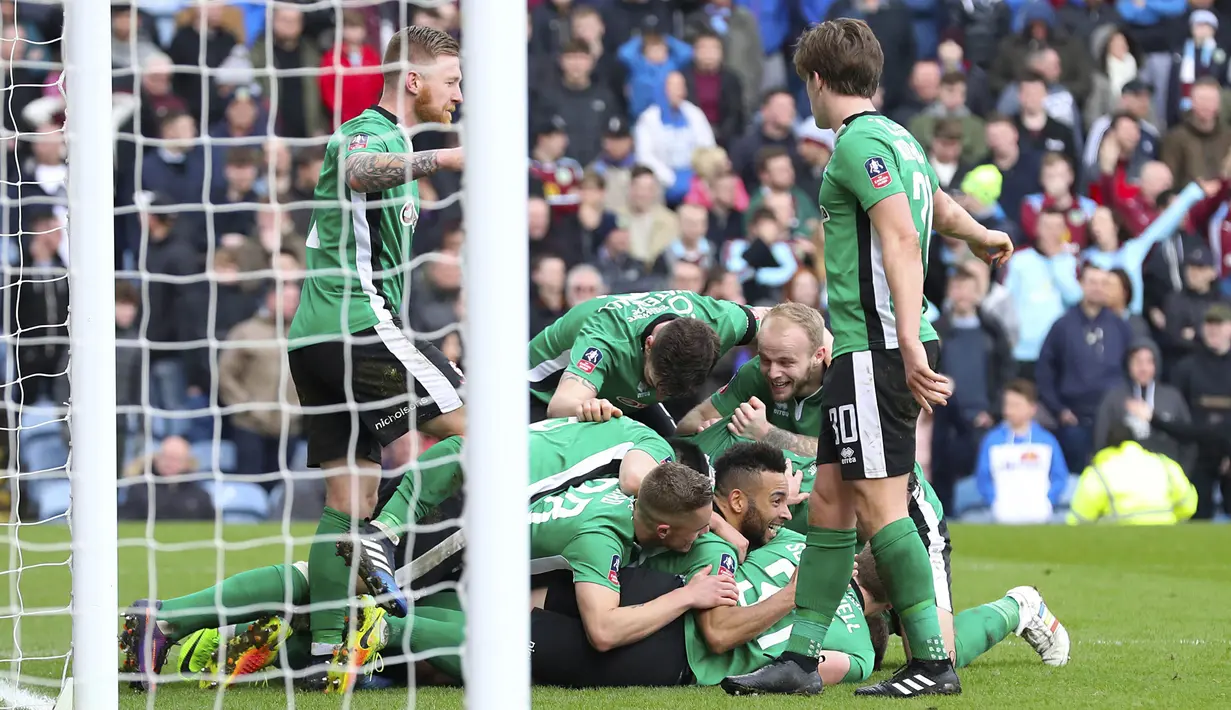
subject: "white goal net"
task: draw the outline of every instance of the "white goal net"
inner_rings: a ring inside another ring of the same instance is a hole
[[[0,265],[4,269],[4,440],[0,441],[0,519],[4,520],[8,565],[0,586],[0,707],[116,707],[110,683],[119,667],[119,706],[205,707],[221,705],[223,692],[253,692],[254,702],[294,707],[297,689],[323,691],[331,682],[323,649],[361,620],[352,576],[338,606],[309,596],[312,542],[325,539],[325,473],[310,464],[303,416],[340,413],[359,422],[376,405],[300,403],[287,360],[290,331],[314,250],[320,248],[312,210],[328,199],[317,186],[337,169],[329,165],[329,136],[343,123],[368,112],[382,100],[386,44],[402,27],[425,24],[455,37],[463,34],[456,0],[280,0],[275,3],[177,0],[0,0],[0,63],[4,66]],[[443,170],[418,181],[418,205],[402,207],[401,224],[413,226],[413,245],[394,269],[354,254],[355,272],[337,278],[374,281],[407,277],[397,324],[410,339],[431,344],[466,375],[468,410],[477,403],[524,398],[525,321],[491,296],[502,284],[519,283],[509,296],[525,301],[525,255],[491,255],[475,246],[502,236],[491,232],[500,216],[474,216],[462,206],[462,172]],[[443,600],[458,612],[442,616],[442,632],[411,652],[410,622],[397,628],[383,653],[381,674],[354,674],[355,685],[389,689],[379,702],[414,708],[415,671],[458,681],[482,658],[466,656],[462,640],[486,640],[462,631],[499,612],[487,605],[482,579],[468,572],[463,586],[455,557],[425,573],[408,567],[399,576],[410,598]],[[478,62],[501,67],[495,53],[509,42],[468,19],[464,58],[470,89],[452,124],[407,126],[397,121],[415,152],[467,145],[467,190],[478,193],[509,172],[474,165],[481,149],[491,165],[503,155],[525,176],[524,139],[501,152],[494,117],[485,124],[470,119],[511,91],[472,79]],[[408,433],[379,450],[385,497],[403,474],[418,478],[418,457],[438,440],[419,430],[412,415]],[[431,549],[462,527],[460,502],[404,532],[400,556]],[[112,323],[89,318],[89,332],[108,336],[83,345],[85,313],[111,313],[114,298],[114,408],[82,405],[109,384],[90,354],[110,335]],[[466,441],[487,440],[493,452],[473,452],[469,443],[437,455],[432,465],[459,465],[463,455],[469,470],[524,450],[471,423]],[[73,87],[74,64],[110,61],[110,115]],[[82,171],[85,127],[113,129],[113,176]],[[280,639],[277,659],[257,674],[228,655],[263,636]],[[498,506],[466,497],[468,555],[487,555],[491,536],[469,526],[472,517],[497,520]],[[507,366],[473,377],[474,350],[498,343],[518,356]],[[98,538],[97,493],[110,496],[113,479],[119,524],[115,542]],[[468,3],[470,12],[525,19],[523,3],[511,13],[502,1]],[[84,249],[82,240],[109,232],[95,228],[103,218],[114,234],[114,254]],[[104,552],[87,563],[107,572],[85,596],[82,549]],[[509,219],[508,206],[524,214],[525,191],[489,203]],[[507,571],[498,555],[478,573],[490,579]],[[115,460],[82,443],[116,440]],[[487,58],[469,56],[472,38],[487,45]],[[97,640],[104,624],[111,639],[104,659]],[[90,30],[63,31],[87,16]],[[524,116],[503,122],[524,134]],[[512,82],[524,114],[525,86]],[[83,399],[83,382],[103,384]],[[357,371],[348,348],[342,369]],[[524,633],[511,634],[522,656]],[[476,708],[484,691],[467,691]],[[512,437],[525,438],[525,427],[512,426]]]

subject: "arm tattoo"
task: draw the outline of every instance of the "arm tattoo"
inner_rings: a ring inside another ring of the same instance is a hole
[[[426,151],[409,154],[389,153],[360,153],[349,156],[346,161],[347,182],[353,190],[369,193],[383,191],[435,173],[438,169],[437,151]]]
[[[774,447],[791,451],[802,456],[817,456],[818,438],[796,434],[792,434],[772,425],[761,441]]]
[[[589,389],[597,396],[597,387],[592,383],[572,373],[566,372],[561,377],[561,382],[568,380],[576,381],[582,384]]]

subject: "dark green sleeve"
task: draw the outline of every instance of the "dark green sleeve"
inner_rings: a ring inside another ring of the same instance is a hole
[[[752,396],[764,397],[763,387],[764,379],[759,368],[759,358],[753,358],[738,369],[729,382],[713,394],[710,399],[711,403],[723,417],[730,415],[739,405],[748,401]]]
[[[575,340],[570,352],[570,359],[566,371],[588,382],[601,394],[603,384],[616,364],[615,348],[610,341],[591,328],[587,327],[582,329]]]
[[[575,583],[586,582],[597,584],[618,592],[620,588],[618,570],[629,561],[623,559],[624,545],[612,534],[605,530],[581,531],[564,548],[562,555],[573,570],[573,579]]]

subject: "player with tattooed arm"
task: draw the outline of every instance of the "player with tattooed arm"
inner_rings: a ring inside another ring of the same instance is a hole
[[[695,434],[715,419],[730,417],[726,425],[732,434],[808,457],[816,457],[818,434],[821,428],[821,385],[832,347],[832,337],[825,327],[822,315],[815,309],[799,303],[783,303],[772,308],[762,320],[757,339],[757,356],[740,367],[730,382],[698,405],[681,420],[677,433],[685,436]]]

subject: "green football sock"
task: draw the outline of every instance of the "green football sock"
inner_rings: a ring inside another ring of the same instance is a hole
[[[956,655],[958,669],[964,667],[1008,636],[1015,630],[1019,622],[1019,605],[1013,598],[1007,597],[961,612],[954,618]]]
[[[316,533],[318,539],[311,544],[309,554],[311,608],[309,619],[313,644],[337,645],[342,642],[349,597],[353,592],[350,585],[351,571],[343,559],[336,554],[336,542],[339,537],[349,534],[352,528],[352,519],[341,512],[325,506]]]
[[[464,640],[465,618],[463,612],[427,607],[417,607],[413,617],[404,618],[386,617],[390,632],[389,647],[404,649],[420,654],[440,649],[455,649],[460,647]],[[454,652],[425,659],[436,669],[458,680],[462,679],[461,657]]]
[[[286,616],[285,604],[304,605],[308,604],[308,582],[294,566],[276,565],[246,571],[224,579],[220,584],[188,595],[164,600],[158,615],[159,621],[166,621],[169,627],[163,630],[174,642],[198,630],[252,621],[264,613],[276,613]],[[290,600],[286,599],[289,575]]]
[[[938,620],[931,564],[914,522],[908,516],[888,524],[870,539],[871,551],[893,607],[900,618],[914,657],[921,660],[944,660],[948,658]]]
[[[828,627],[851,579],[854,565],[856,529],[837,530],[809,526],[806,538],[806,547],[801,556],[796,586],[796,619],[785,651],[815,659],[819,657]]]

